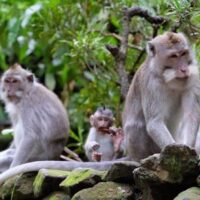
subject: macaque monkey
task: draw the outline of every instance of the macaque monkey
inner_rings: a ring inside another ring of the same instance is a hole
[[[196,149],[199,154],[200,152],[200,144],[198,144],[197,137],[198,129],[200,121],[200,106],[198,102],[200,92],[196,92],[199,82],[199,74],[198,67],[191,49],[185,36],[181,33],[176,33],[168,32],[154,38],[148,43],[147,48],[148,56],[143,64],[136,73],[130,86],[126,100],[123,115],[123,125],[128,154],[133,160],[138,161],[150,155],[158,152],[167,145],[175,143],[185,144]]]
[[[16,64],[8,69],[2,76],[0,84],[1,90],[1,98],[5,104],[6,110],[11,120],[14,131],[14,139],[11,145],[7,150],[0,152],[0,173],[8,169],[28,162],[42,160],[58,160],[61,153],[66,143],[68,136],[68,132],[69,126],[67,114],[65,109],[55,94],[36,81],[34,75],[30,72],[24,69],[20,65]]]
[[[94,114],[90,116],[90,123],[92,127],[90,129],[89,134],[86,140],[84,147],[86,155],[89,161],[100,161],[111,160],[115,159],[119,156],[120,152],[123,156],[123,151],[124,151],[122,142],[123,140],[123,133],[121,128],[118,128],[112,127],[114,119],[112,111],[110,109],[100,107],[102,108],[98,108]]]
[[[158,152],[167,145],[175,143],[184,144],[195,148],[200,154],[200,143],[197,139],[199,138],[198,130],[200,122],[200,102],[199,75],[198,67],[191,49],[185,36],[181,33],[177,33],[167,32],[152,39],[147,45],[147,50],[148,54],[146,60],[136,73],[134,77],[128,93],[122,118],[125,137],[125,143],[128,155],[131,160],[137,161]],[[30,163],[13,168],[0,175],[0,182],[2,182],[7,178],[19,173],[36,170],[43,168],[72,169],[76,167],[90,167],[98,169],[105,169],[114,163],[120,161],[109,161],[82,163],[78,162],[58,162],[46,161],[42,162]]]

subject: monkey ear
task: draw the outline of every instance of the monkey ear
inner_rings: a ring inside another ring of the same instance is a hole
[[[34,80],[34,76],[35,75],[31,74],[27,76],[27,80],[30,82],[33,82]]]
[[[146,50],[147,48],[147,53],[151,56],[155,56],[156,52],[154,44],[152,42],[148,42],[147,45]]]
[[[91,115],[90,118],[90,125],[93,126],[94,126],[94,115]]]

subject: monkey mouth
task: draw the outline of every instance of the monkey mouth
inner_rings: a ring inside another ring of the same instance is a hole
[[[12,102],[17,102],[19,99],[20,98],[16,98],[18,97],[14,95],[7,95],[8,100]]]
[[[180,77],[176,77],[176,80],[181,81],[187,81],[189,78],[189,76],[185,75],[187,76]]]

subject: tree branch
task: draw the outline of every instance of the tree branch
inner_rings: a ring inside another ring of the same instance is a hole
[[[145,18],[147,21],[151,23],[154,29],[154,35],[158,34],[157,33],[158,25],[163,25],[168,21],[162,17],[158,16],[152,16],[150,12],[148,10],[135,6],[137,7],[125,8],[123,9],[122,28],[123,29],[122,36],[117,38],[119,39],[120,37],[120,44],[119,48],[117,47],[113,47],[108,45],[106,46],[107,48],[115,58],[117,71],[119,76],[119,80],[121,87],[121,94],[122,100],[124,100],[127,94],[129,86],[129,83],[128,74],[125,68],[127,51],[128,47],[129,47],[128,42],[128,38],[130,31],[129,29],[130,25],[130,21],[132,17],[136,16],[140,16],[141,18]],[[136,62],[138,62],[142,56],[144,52],[143,48],[138,48],[136,49],[141,51],[141,53],[139,57]]]
[[[135,6],[137,7],[132,7],[127,9],[127,13],[126,13],[129,18],[130,19],[135,16],[139,16],[143,18],[145,18],[145,20],[152,24],[157,24],[161,25],[167,22],[168,21],[164,18],[159,16],[152,16],[152,14],[147,10],[140,7],[139,7]]]

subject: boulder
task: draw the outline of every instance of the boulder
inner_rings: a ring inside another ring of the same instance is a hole
[[[75,194],[72,198],[72,200],[132,200],[136,199],[134,197],[133,189],[130,185],[126,184],[117,183],[111,182],[101,182],[99,183],[93,187],[92,188],[84,189]]]
[[[103,171],[99,171],[92,169],[79,168],[72,171],[62,183],[61,181],[60,187],[69,194],[72,195],[76,192],[84,188],[91,187],[97,183],[100,182],[105,174],[105,172]]]
[[[154,200],[152,199],[161,200],[167,200],[172,199],[180,192],[189,187],[196,184],[196,178],[200,172],[198,166],[198,156],[194,149],[189,148],[188,146],[182,145],[172,144],[174,145],[169,145],[164,148],[161,154],[156,154],[149,157],[141,161],[141,167],[135,169],[133,173],[135,182],[137,187],[142,191],[142,199],[149,200]]]
[[[198,187],[192,187],[180,193],[174,200],[199,200],[200,198],[200,188]]]
[[[1,186],[0,191],[0,198],[3,200],[11,200],[9,199],[16,200],[24,200],[31,199],[29,200],[35,199],[33,193],[33,183],[36,174],[33,172],[29,172],[31,173],[26,173],[22,175],[18,175],[14,177],[9,179]]]
[[[117,163],[113,165],[112,166],[105,175],[106,176],[102,179],[105,181],[111,181],[125,183],[133,183],[133,170],[140,166],[139,165],[139,164],[135,162],[127,161],[126,162],[118,163]]]
[[[48,196],[42,199],[43,200],[70,200],[71,198],[66,194],[63,192],[57,191],[55,192],[54,192]]]
[[[70,172],[66,171],[50,169],[40,169],[38,173],[33,184],[33,188],[35,197],[42,197],[49,194],[53,191],[59,190],[59,184],[67,177]]]

